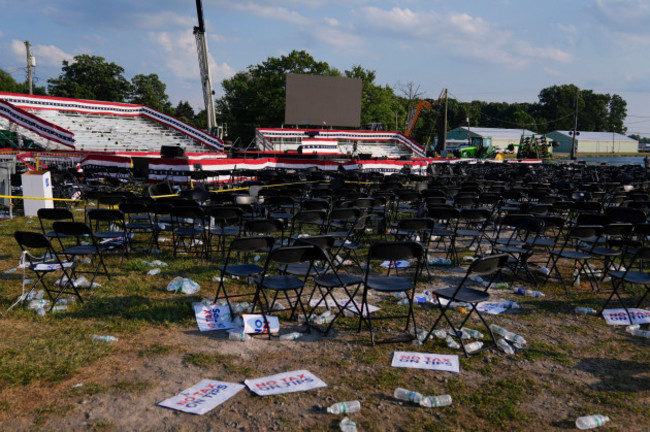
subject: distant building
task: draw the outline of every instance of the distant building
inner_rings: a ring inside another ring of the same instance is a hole
[[[511,129],[495,128],[469,127],[469,132],[473,144],[483,143],[484,144],[490,144],[498,149],[506,150],[509,144],[519,144],[522,135],[527,136],[532,136],[535,132],[525,129]],[[468,140],[468,127],[464,126],[447,131],[447,142],[449,148],[454,147],[459,144],[467,144]]]
[[[593,153],[634,153],[638,152],[638,141],[618,133],[612,132],[596,132],[580,131],[576,137],[576,153],[590,154]],[[547,137],[559,143],[559,146],[554,148],[554,152],[566,153],[570,153],[573,137],[569,131],[563,131],[557,130],[547,134]]]

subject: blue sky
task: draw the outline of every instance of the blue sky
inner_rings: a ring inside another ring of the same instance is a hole
[[[298,49],[308,51],[313,57],[343,71],[357,65],[376,71],[376,83],[399,88],[412,81],[426,97],[437,97],[442,88],[449,88],[450,95],[462,101],[536,102],[540,90],[551,85],[571,83],[601,93],[619,93],[628,103],[627,133],[650,134],[650,0],[414,0],[392,1],[338,0],[203,0],[213,79],[217,95],[221,94],[220,81],[247,67]],[[25,40],[29,40],[37,60],[35,75],[40,86],[61,73],[61,61],[79,54],[98,55],[125,68],[125,77],[155,72],[167,86],[167,92],[175,106],[179,100],[189,100],[197,110],[203,106],[193,28],[197,24],[195,0],[0,0],[0,67],[21,81],[25,79]]]

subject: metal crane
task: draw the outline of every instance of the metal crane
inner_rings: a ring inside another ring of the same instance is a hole
[[[199,25],[194,27],[193,31],[196,41],[201,78],[204,102],[207,115],[207,128],[209,133],[222,138],[222,129],[218,128],[216,120],[216,112],[214,100],[214,94],[209,66],[208,49],[203,17],[202,3],[201,0],[196,0],[196,5]]]

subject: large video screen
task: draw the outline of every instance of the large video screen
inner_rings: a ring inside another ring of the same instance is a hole
[[[360,79],[287,73],[286,90],[285,119],[285,125],[314,126],[360,127],[361,99],[362,83]]]

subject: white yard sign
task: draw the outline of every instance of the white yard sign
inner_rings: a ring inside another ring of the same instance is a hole
[[[203,415],[224,402],[233,396],[245,387],[240,384],[216,381],[205,379],[195,385],[185,390],[179,394],[161,402],[158,405],[176,410],[199,415]]]
[[[242,318],[244,322],[244,333],[263,334],[268,333],[268,329],[265,327],[265,323],[264,316],[260,314],[243,314]],[[278,333],[280,326],[278,317],[272,316],[267,315],[266,318],[272,334]]]
[[[396,351],[394,354],[391,366],[396,367],[412,368],[421,369],[445,371],[459,373],[459,359],[457,355],[449,355],[428,353],[412,352],[402,352]]]
[[[215,305],[207,306],[201,303],[193,303],[193,306],[198,327],[200,331],[224,330],[233,328],[234,326],[231,320],[230,312],[228,306]]]
[[[260,396],[274,395],[278,394],[305,391],[328,386],[327,384],[307,370],[298,370],[250,380],[244,382],[249,389]]]
[[[608,325],[620,325],[641,324],[650,323],[650,311],[642,309],[632,308],[627,308],[630,314],[633,322],[631,324],[627,313],[623,307],[618,309],[606,309],[603,311],[603,315]]]

